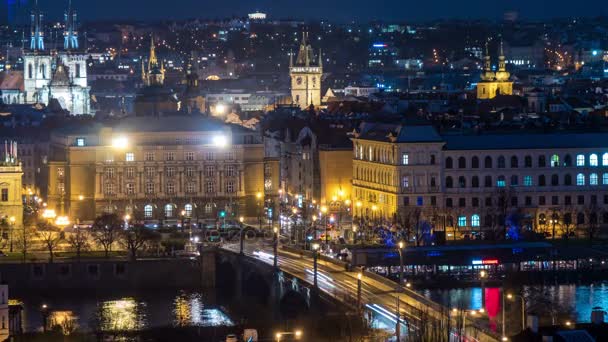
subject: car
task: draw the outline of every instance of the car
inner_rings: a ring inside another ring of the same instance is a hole
[[[238,338],[237,337],[235,334],[230,334],[226,336],[225,342],[238,342]]]

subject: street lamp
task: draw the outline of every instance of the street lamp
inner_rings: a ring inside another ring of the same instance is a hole
[[[277,227],[274,227],[274,243],[273,247],[274,251],[274,258],[273,262],[274,268],[277,268],[278,261],[277,256],[278,258],[278,233],[279,233]]]
[[[317,243],[312,244],[313,256],[313,285],[316,290],[318,285],[317,279],[318,263],[318,261],[317,263],[318,255],[318,251],[320,247],[321,246]]]
[[[353,235],[353,244],[356,245],[357,243],[357,226],[352,225],[354,226],[352,227]]]
[[[318,239],[317,238],[317,235],[316,222],[318,218],[316,215],[312,215],[312,225],[314,240]]]
[[[321,211],[324,217],[325,231],[325,240],[326,248],[328,247],[329,239],[328,232],[327,217],[326,213],[327,214],[328,209],[326,206],[322,206],[321,209]]]
[[[362,274],[360,271],[357,275],[357,309],[358,311],[361,310],[361,302],[362,278]]]
[[[9,236],[10,242],[10,246],[9,248],[10,252],[13,252],[13,232],[16,219],[13,215],[9,218],[10,226],[10,232]]]
[[[124,217],[125,225],[125,229],[128,229],[129,227],[129,222],[131,218],[132,217],[128,214],[127,213]]]
[[[243,236],[244,230],[244,218],[242,215],[240,218],[239,216],[240,230],[240,253],[238,254],[243,255],[244,253],[243,251],[244,247],[244,234]]]
[[[262,228],[261,209],[261,206],[260,201],[262,197],[262,193],[261,192],[257,192],[256,194],[258,209],[258,217],[259,229],[261,232]]]
[[[525,299],[523,296],[519,295],[511,294],[507,294],[507,298],[509,299],[513,299],[516,297],[518,297],[521,301],[521,317],[522,325],[521,327],[522,331],[525,330]]]
[[[401,291],[403,284],[403,254],[402,252],[405,245],[403,241],[400,241],[398,244],[398,250],[400,261],[399,283],[399,288]]]

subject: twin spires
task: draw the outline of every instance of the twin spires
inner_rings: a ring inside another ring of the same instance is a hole
[[[506,71],[506,59],[504,55],[503,42],[501,38],[500,47],[498,61],[498,71],[494,72],[492,70],[491,59],[489,51],[489,44],[487,40],[485,46],[484,65],[482,74],[481,79],[485,81],[495,81],[493,80],[502,81],[506,81],[510,78],[510,73]]]
[[[4,143],[5,146],[4,151],[4,163],[9,164],[16,164],[18,161],[18,146],[17,141],[9,140],[5,140]]]
[[[38,5],[38,0],[35,0],[34,8],[31,13],[31,27],[30,50],[35,51],[41,51],[45,50],[44,35],[44,27],[43,22],[44,16]],[[72,1],[68,0],[68,7],[64,15],[64,21],[65,29],[63,34],[64,38],[64,50],[74,50],[79,48],[77,26],[77,13],[72,7]]]
[[[308,40],[309,40],[308,32],[304,31],[302,34],[302,38],[296,59],[294,64],[293,58],[293,54],[294,53],[290,52],[290,67],[309,67],[311,66],[322,67],[322,54],[319,48],[318,60],[316,62],[313,49]]]

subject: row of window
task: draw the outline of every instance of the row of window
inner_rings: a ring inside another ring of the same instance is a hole
[[[116,195],[117,185],[113,183],[104,183],[104,195]],[[225,193],[236,193],[236,182],[232,181],[225,181]],[[184,188],[186,193],[197,193],[198,191],[196,183],[189,182],[185,184]],[[207,181],[204,188],[206,193],[216,193],[216,184],[212,181]],[[177,184],[170,182],[165,185],[165,193],[170,194],[176,194],[176,185]],[[125,193],[128,195],[135,195],[135,183],[125,183]],[[156,191],[156,185],[153,183],[145,183],[145,194],[154,194]]]
[[[556,214],[550,215],[551,219],[549,221],[544,213],[539,215],[538,224],[542,226],[550,225],[554,222],[558,225],[571,225],[598,224],[598,213],[590,213],[587,215],[581,211],[577,213],[565,213],[561,218]],[[457,218],[457,227],[480,227],[482,223],[480,215],[476,214],[470,215],[470,219],[465,215],[459,215]],[[504,219],[499,216],[485,215],[483,225],[489,227],[495,224],[504,224]],[[449,215],[446,219],[446,226],[454,226],[453,218]],[[608,212],[604,212],[602,215],[602,223],[608,224]],[[574,216],[576,216],[576,220],[574,220]]]
[[[177,206],[173,204],[166,204],[163,208],[164,216],[167,218],[173,218],[177,216]],[[147,219],[152,219],[154,212],[154,207],[151,203],[144,206],[144,217]],[[183,209],[185,217],[189,218],[193,216],[194,206],[191,204],[186,204]],[[213,203],[206,203],[204,207],[204,214],[211,214],[215,206]]]
[[[575,160],[576,166],[581,167],[587,166],[595,167],[600,165],[598,154],[590,154],[588,157],[583,154],[577,154]],[[461,156],[456,161],[456,166],[460,169],[466,169],[470,164],[470,168],[476,169],[480,168],[480,160],[478,156],[473,156],[469,164],[466,158]],[[561,164],[559,155],[553,154],[550,159],[550,167],[556,167],[563,166],[568,167],[573,166],[573,161],[571,155],[566,155]],[[496,162],[496,168],[507,168],[507,161],[504,156],[499,156]],[[483,162],[483,167],[488,169],[494,167],[494,161],[492,157],[486,156]],[[509,164],[509,168],[519,168],[519,158],[516,156],[511,156]],[[532,156],[525,156],[523,164],[524,168],[533,168],[533,160]],[[445,169],[451,169],[455,167],[455,160],[451,157],[445,158]],[[542,155],[537,157],[537,167],[547,167],[546,157]],[[601,157],[601,166],[608,166],[608,153],[604,153]],[[404,153],[403,165],[409,165],[409,158]]]
[[[560,204],[560,196],[550,196],[550,205],[583,205],[587,204],[596,205],[598,200],[596,195],[591,195],[587,203],[584,195],[578,195],[575,197],[569,195],[563,196],[563,197]],[[496,196],[492,197],[484,197],[484,207],[500,207],[509,206],[516,207],[520,205],[519,198],[518,196]],[[467,198],[461,197],[457,199],[451,198],[445,198],[445,206],[448,208],[452,208],[457,204],[458,207],[464,208],[468,206],[475,207],[480,207],[482,198],[476,197],[471,198],[470,203],[467,203]],[[546,196],[538,196],[537,198],[536,205],[541,206],[548,205]],[[525,196],[523,206],[534,206],[533,196]],[[604,195],[603,200],[603,204],[608,204],[608,195]],[[436,198],[431,196],[431,205],[436,205]],[[417,203],[419,206],[423,205],[422,197],[419,197]],[[409,198],[405,197],[404,200],[404,205],[409,205]]]
[[[236,167],[233,165],[225,165],[225,175],[228,177],[237,177]],[[193,167],[185,167],[184,171],[185,177],[192,178],[196,177],[196,169]],[[104,168],[104,175],[106,179],[111,179],[115,178],[116,173],[114,168]],[[157,173],[157,169],[153,167],[146,167],[144,170],[147,178],[154,178]],[[176,167],[167,167],[163,169],[165,170],[164,175],[169,178],[175,177],[176,173]],[[215,177],[216,168],[213,166],[205,166],[205,177]],[[127,167],[125,170],[125,178],[135,178],[136,172],[135,168]]]
[[[560,183],[559,175],[555,174],[550,176],[550,186],[557,186],[561,185],[570,186],[574,185],[581,186],[590,185],[595,186],[600,185],[600,179],[598,173],[592,173],[588,176],[582,173],[576,174],[575,183],[573,183],[572,175],[568,174],[564,175],[562,183]],[[445,188],[452,188],[456,186],[460,188],[467,188],[467,179],[463,176],[458,176],[456,185],[454,182],[454,178],[448,175],[445,179]],[[534,177],[528,175],[523,177],[523,186],[528,187],[534,186]],[[502,175],[497,177],[495,186],[500,187],[505,187],[507,184],[507,180],[505,176]],[[486,175],[484,178],[483,187],[493,187],[493,176]],[[480,187],[480,177],[476,176],[472,176],[470,185],[472,188],[476,188]],[[518,175],[511,175],[509,185],[514,186],[520,186],[520,180]],[[537,186],[547,186],[547,179],[545,175],[539,175],[537,178]],[[608,185],[608,173],[603,173],[601,176],[601,185]],[[402,179],[402,186],[405,188],[409,187],[409,177],[405,175]]]
[[[214,160],[219,159],[216,152],[206,151],[208,152],[204,152],[202,160],[210,161]],[[177,161],[177,152],[165,152],[163,161]],[[144,152],[144,161],[148,162],[152,162],[156,161],[156,156],[155,152]],[[197,160],[195,152],[184,152],[183,161],[195,161]],[[126,152],[124,160],[127,162],[135,162],[136,160],[134,152]],[[227,152],[223,155],[225,160],[235,160],[235,152]],[[114,153],[110,152],[106,156],[105,162],[111,163],[115,161]]]

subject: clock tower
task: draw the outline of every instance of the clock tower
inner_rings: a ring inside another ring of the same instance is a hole
[[[316,62],[312,47],[308,42],[308,33],[303,33],[302,39],[295,63],[293,60],[293,55],[290,55],[290,69],[291,87],[292,103],[303,109],[309,108],[310,106],[319,107],[321,104],[321,88],[322,66],[322,55],[320,50]]]

